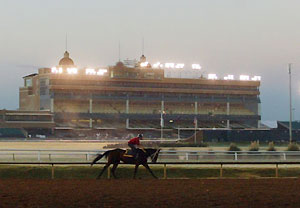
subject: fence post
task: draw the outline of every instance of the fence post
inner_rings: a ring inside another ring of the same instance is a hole
[[[52,168],[51,175],[51,179],[54,179],[54,164],[52,162]]]
[[[107,178],[110,179],[111,172],[111,168],[109,166],[107,170],[108,171],[107,174]]]
[[[13,161],[15,161],[15,154],[13,152]]]
[[[187,152],[186,154],[186,160],[190,159],[189,158],[189,154]]]
[[[236,151],[235,153],[235,159],[237,162],[238,159],[238,155]]]
[[[221,164],[220,169],[220,178],[224,177],[223,176],[223,164],[221,162],[220,166]]]
[[[87,161],[91,160],[90,159],[90,152],[88,152],[87,155]]]
[[[86,161],[88,161],[88,154],[86,154]]]
[[[38,160],[40,163],[40,151],[38,151]]]
[[[164,179],[167,179],[167,168],[165,163],[164,166]]]
[[[278,178],[278,164],[276,164],[275,177]]]
[[[51,162],[51,154],[49,154],[49,159]]]
[[[286,153],[283,153],[283,160],[286,160]]]

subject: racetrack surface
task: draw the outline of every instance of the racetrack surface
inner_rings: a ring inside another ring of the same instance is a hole
[[[100,179],[102,180],[86,179],[83,180],[75,179],[64,180],[60,179],[56,180],[18,179],[10,179],[0,180],[0,207],[87,207],[194,207],[300,207],[300,179],[272,179],[200,179],[196,180],[192,179],[144,180],[143,179],[131,180],[126,179],[114,180]]]

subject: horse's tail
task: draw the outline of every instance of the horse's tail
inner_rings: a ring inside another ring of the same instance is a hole
[[[102,154],[97,154],[96,158],[92,161],[91,166],[94,164],[103,157],[105,156],[107,159],[109,152],[110,154],[111,150],[109,150],[107,151]]]

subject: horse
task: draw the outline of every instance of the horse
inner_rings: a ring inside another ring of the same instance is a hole
[[[152,171],[148,165],[147,161],[148,157],[151,157],[152,163],[156,163],[160,150],[160,149],[147,148],[143,149],[138,149],[138,155],[136,159],[134,157],[126,156],[125,155],[126,150],[121,149],[117,148],[118,149],[109,150],[105,152],[102,154],[98,154],[94,160],[92,161],[91,166],[94,164],[103,157],[105,156],[107,158],[107,162],[106,164],[98,176],[97,179],[99,179],[107,168],[112,164],[113,164],[111,171],[114,178],[117,178],[115,174],[115,171],[120,162],[121,161],[126,164],[135,164],[135,168],[133,178],[135,179],[139,165],[143,165],[150,173],[153,177],[157,179],[157,178]]]

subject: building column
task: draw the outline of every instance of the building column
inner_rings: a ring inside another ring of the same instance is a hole
[[[195,110],[194,125],[194,132],[195,130],[194,135],[194,142],[196,145],[197,141],[197,133],[198,123],[197,116],[196,116],[198,113],[198,103],[199,102],[195,101]]]
[[[93,113],[93,105],[92,107],[93,100],[91,99],[89,99],[89,112],[92,113]]]
[[[261,103],[258,103],[258,113],[257,111],[259,117],[260,115],[261,117]],[[260,128],[261,126],[261,120],[258,120],[257,127]]]
[[[129,111],[129,100],[127,97],[126,102],[126,113],[128,117]],[[128,130],[129,126],[129,119],[127,116],[126,121],[126,127]]]
[[[51,98],[50,101],[50,112],[53,113],[54,113],[54,98]]]
[[[163,134],[164,122],[163,113],[164,115],[164,100],[162,100],[161,103],[161,113],[160,111],[161,115],[160,121],[161,131],[161,140],[163,138]]]
[[[91,99],[89,99],[89,113],[92,114],[93,113],[93,109],[92,106],[93,100]],[[90,116],[89,123],[89,127],[92,128],[93,126],[93,121],[91,117]]]
[[[230,114],[230,104],[231,103],[227,102],[227,114],[226,112],[227,116],[231,115]],[[227,120],[227,127],[229,130],[230,126],[230,122],[229,117]]]

